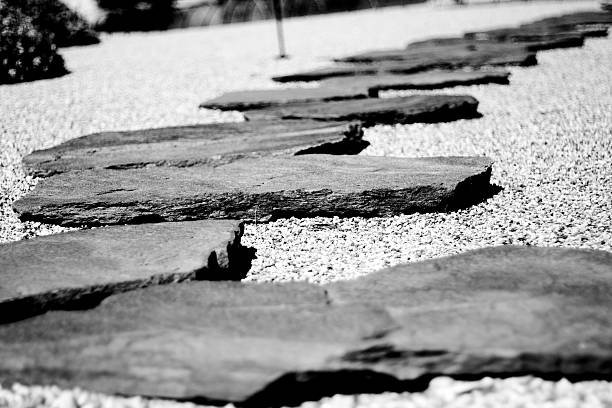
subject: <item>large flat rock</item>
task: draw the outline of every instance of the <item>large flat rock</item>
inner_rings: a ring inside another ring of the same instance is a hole
[[[304,283],[270,284],[247,284],[232,282],[194,282],[159,286],[112,296],[94,309],[85,312],[57,311],[23,321],[0,326],[0,374],[5,382],[17,381],[27,384],[54,384],[64,387],[80,387],[101,392],[218,402],[231,402],[254,406],[282,406],[337,393],[364,393],[402,390],[435,375],[467,377],[526,375],[578,378],[609,378],[612,359],[612,255],[606,252],[528,247],[496,247],[421,263],[404,264],[351,281],[333,283],[322,287]]]
[[[505,71],[433,71],[409,75],[383,75],[361,76],[354,78],[335,78],[323,81],[318,88],[292,88],[268,90],[258,90],[230,92],[205,102],[199,106],[211,109],[245,111],[283,105],[307,102],[320,102],[353,99],[363,99],[368,97],[378,97],[379,90],[398,89],[437,89],[464,85],[487,84],[491,83],[504,84],[509,84],[509,72]]]
[[[378,97],[380,91],[393,90],[406,90],[410,89],[419,90],[429,90],[446,88],[458,86],[465,86],[487,84],[509,84],[510,72],[498,70],[450,71],[437,70],[407,75],[393,75],[389,74],[373,75],[367,75],[351,77],[336,77],[320,81],[321,88],[335,88],[364,90],[371,97]]]
[[[381,124],[404,124],[420,122],[427,123],[433,123],[481,117],[477,110],[478,102],[475,98],[467,95],[414,95],[400,98],[373,98],[327,102],[314,102],[284,105],[249,111],[245,112],[245,116],[250,119],[309,119],[323,121],[360,121],[366,126]]]
[[[240,279],[245,271],[241,262],[241,248],[242,224],[232,220],[201,221],[121,226],[70,232],[0,245],[0,322],[17,320],[52,309],[75,309],[92,307],[106,297],[116,293],[154,285],[197,279]]]
[[[402,74],[409,74],[434,70],[454,70],[464,68],[478,69],[483,67],[506,66],[532,66],[537,64],[536,53],[529,51],[523,46],[514,46],[512,52],[498,53],[493,51],[480,53],[474,52],[469,58],[470,50],[456,52],[464,55],[455,56],[447,55],[441,50],[435,53],[419,50],[412,51],[400,50],[387,50],[370,52],[343,59],[345,61],[354,61],[355,63],[345,63],[308,71],[273,77],[274,81],[281,82],[304,81],[317,81],[329,78],[367,75]]]
[[[23,220],[33,220],[64,225],[93,225],[130,223],[148,221],[176,221],[211,218],[220,218],[258,220],[294,216],[305,217],[322,215],[335,216],[381,216],[404,213],[451,210],[477,202],[490,194],[491,160],[478,157],[419,158],[415,159],[383,157],[311,155],[307,156],[284,156],[242,160],[214,168],[201,166],[184,168],[161,167],[121,170],[89,170],[68,172],[41,180],[34,190],[13,205]]]
[[[526,55],[539,50],[566,47],[568,40],[572,46],[582,46],[583,38],[579,35],[578,38],[556,38],[551,40],[523,43],[476,40],[462,37],[433,39],[411,43],[403,49],[378,50],[359,54],[343,58],[337,59],[338,62],[357,63],[376,63],[392,61],[404,61],[411,64],[447,69],[465,67],[479,67],[489,65],[522,65],[513,63],[517,61],[523,61]]]
[[[193,166],[217,166],[247,157],[258,157],[282,154],[324,153],[329,154],[357,154],[370,144],[363,140],[360,123],[343,123],[333,124],[304,120],[287,121],[273,120],[163,128],[132,131],[98,133],[76,138],[48,149],[36,151],[26,156],[23,161],[26,170],[32,175],[45,177],[67,171],[99,168],[114,169],[140,168],[150,166],[188,167]]]
[[[199,106],[203,108],[225,110],[235,110],[240,111],[257,109],[293,103],[320,101],[320,102],[350,99],[361,99],[368,98],[367,89],[332,87],[319,87],[317,88],[297,88],[262,90],[240,91],[226,93],[216,98],[206,101]]]
[[[497,29],[485,31],[467,33],[464,37],[474,39],[482,39],[498,41],[508,41],[521,42],[558,40],[564,37],[600,37],[607,36],[608,32],[608,26],[612,25],[612,17],[610,13],[600,12],[580,12],[578,13],[568,14],[559,16],[546,18],[529,23],[516,27]]]

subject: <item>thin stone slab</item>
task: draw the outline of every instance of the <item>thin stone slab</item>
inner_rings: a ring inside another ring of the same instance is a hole
[[[258,157],[281,154],[325,153],[330,154],[357,154],[370,144],[362,139],[362,130],[359,122],[331,124],[308,120],[278,121],[254,121],[141,130],[133,131],[97,133],[70,140],[52,148],[36,151],[26,156],[23,161],[27,172],[32,175],[42,177],[74,170],[93,169],[124,169],[154,166],[187,167],[194,166],[217,166],[247,157]]]
[[[491,194],[490,178],[491,162],[488,158],[474,157],[406,158],[316,155],[305,156],[284,156],[242,160],[218,167],[194,167],[184,168],[162,167],[122,170],[89,170],[68,172],[41,180],[33,191],[14,203],[14,208],[20,215],[21,219],[65,225],[88,225],[121,224],[148,221],[177,221],[210,218],[252,220],[266,220],[284,217],[339,216],[381,216],[418,212],[445,211],[466,206],[479,201]]]
[[[361,99],[369,97],[366,90],[354,88],[326,87],[321,87],[317,88],[303,88],[264,90],[240,91],[226,93],[218,97],[203,103],[199,106],[203,108],[225,110],[235,110],[240,111],[258,109],[293,103],[319,101],[319,102],[352,99]]]
[[[397,89],[437,89],[458,86],[495,83],[500,84],[508,84],[510,72],[505,71],[434,71],[410,75],[384,75],[362,76],[355,78],[334,78],[322,81],[318,88],[292,88],[269,90],[240,91],[227,93],[201,104],[202,108],[243,111],[304,102],[320,102],[353,99],[361,99],[369,97],[378,97],[378,90]]]
[[[116,293],[149,286],[195,279],[240,279],[245,271],[240,269],[240,240],[244,229],[240,222],[231,220],[216,220],[123,226],[68,232],[0,245],[0,322],[14,321],[53,309],[75,309],[92,307],[106,297]]]
[[[608,33],[608,26],[612,25],[612,17],[610,13],[600,12],[581,12],[542,19],[513,28],[506,28],[477,32],[466,33],[465,37],[472,39],[483,39],[497,41],[513,41],[520,42],[553,40],[563,36],[600,37],[605,37]]]
[[[305,81],[317,81],[329,78],[367,75],[402,74],[410,74],[434,70],[454,70],[464,68],[471,68],[475,69],[494,66],[533,66],[537,64],[536,53],[527,51],[523,46],[515,47],[514,52],[498,53],[491,51],[490,53],[461,51],[459,56],[444,55],[442,50],[434,54],[421,51],[407,52],[400,50],[375,51],[348,58],[360,63],[336,65],[308,71],[274,77],[272,79],[278,82]],[[373,63],[361,63],[377,61]]]
[[[397,49],[373,51],[338,59],[335,61],[350,63],[376,63],[398,61],[404,61],[411,64],[419,64],[436,68],[450,69],[464,67],[479,67],[489,65],[515,65],[513,61],[523,61],[526,54],[546,49],[559,48],[571,46],[582,46],[583,40],[582,36],[573,37],[569,36],[552,40],[524,43],[504,42],[468,39],[460,37],[456,38],[441,38],[411,43],[405,49]]]
[[[469,377],[527,375],[577,378],[609,378],[612,356],[612,254],[600,251],[507,246],[479,250],[451,257],[397,266],[354,280],[319,286],[305,283],[255,284],[232,282],[193,282],[153,287],[113,296],[91,311],[53,312],[20,322],[0,326],[0,374],[5,382],[17,381],[24,384],[52,384],[67,388],[78,387],[100,392],[191,400],[220,404],[229,402],[249,406],[287,406],[335,394],[401,392],[438,375]]]
[[[407,75],[379,75],[348,77],[340,77],[327,79],[320,82],[321,87],[337,88],[365,90],[370,97],[378,97],[381,91],[392,90],[406,90],[410,89],[419,90],[429,90],[446,88],[458,86],[465,86],[485,84],[509,84],[510,73],[507,71],[493,70],[479,71],[457,71],[432,71]]]
[[[244,112],[247,119],[311,119],[323,121],[361,121],[366,126],[381,124],[437,123],[463,119],[476,118],[482,116],[477,112],[478,102],[474,97],[466,95],[415,95],[399,98],[374,98],[328,102],[315,102],[285,105]]]

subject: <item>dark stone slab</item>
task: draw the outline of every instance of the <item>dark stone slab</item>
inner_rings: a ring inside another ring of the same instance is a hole
[[[498,41],[510,41],[521,42],[557,40],[564,37],[605,37],[608,33],[608,26],[612,25],[612,18],[609,13],[599,12],[581,12],[542,19],[513,28],[505,28],[479,32],[472,32],[465,35],[466,38],[475,39],[482,39]]]
[[[475,98],[465,95],[416,95],[398,98],[374,98],[328,102],[315,102],[285,105],[244,112],[247,119],[311,119],[323,121],[361,121],[366,126],[381,124],[404,124],[420,122],[425,123],[433,123],[481,117],[477,110],[478,102]]]
[[[262,220],[293,216],[306,217],[323,215],[334,216],[381,216],[413,212],[444,211],[472,204],[491,194],[490,178],[491,164],[490,159],[475,157],[426,158],[415,159],[383,157],[311,155],[295,157],[284,156],[242,160],[218,167],[194,167],[184,168],[162,167],[122,170],[89,170],[68,172],[41,180],[35,189],[13,205],[23,220],[33,220],[63,225],[91,225],[131,223],[149,221],[176,221],[211,218]]]
[[[379,89],[437,89],[462,85],[469,85],[495,83],[508,84],[509,72],[503,71],[433,71],[429,72],[410,75],[387,75],[361,76],[357,78],[334,78],[324,81],[316,88],[295,88],[230,92],[203,103],[199,107],[212,109],[245,111],[283,105],[307,102],[314,102],[335,101],[351,99],[363,99],[369,97],[377,97]]]
[[[486,52],[481,51],[459,50],[452,54],[442,48],[434,53],[426,50],[392,50],[376,51],[342,59],[346,61],[353,61],[358,63],[337,65],[293,74],[274,77],[273,80],[279,82],[304,81],[316,81],[329,78],[366,75],[397,74],[408,74],[439,69],[452,70],[463,68],[480,68],[490,66],[532,66],[537,64],[536,54],[519,45],[513,45],[512,51],[504,52],[495,51],[493,46]],[[366,64],[362,62],[374,62]]]
[[[51,148],[34,152],[23,159],[24,166],[31,175],[45,177],[67,171],[98,168],[117,169],[140,168],[148,166],[188,167],[193,166],[217,166],[247,157],[259,157],[280,154],[326,153],[331,154],[357,154],[370,144],[362,139],[363,132],[359,123],[328,124],[315,121],[278,121],[254,121],[141,130],[133,131],[98,133],[77,138]]]
[[[403,49],[373,51],[338,59],[337,62],[358,63],[377,63],[395,61],[403,61],[415,65],[428,67],[428,69],[435,68],[453,69],[464,67],[480,67],[488,65],[524,65],[526,55],[540,50],[572,46],[580,46],[584,43],[582,36],[570,36],[556,38],[552,40],[522,43],[479,40],[459,37],[434,39],[412,43]]]
[[[612,257],[608,252],[530,247],[496,247],[426,262],[401,265],[351,281],[339,282],[321,287],[304,283],[270,284],[246,284],[231,282],[195,282],[159,286],[112,296],[93,310],[82,312],[52,312],[21,322],[0,326],[0,374],[4,381],[77,387],[104,392],[258,406],[283,406],[338,393],[363,393],[406,390],[439,374],[469,379],[489,376],[533,375],[558,378],[609,378],[612,361]]]
[[[509,78],[510,73],[507,71],[486,70],[488,71],[431,71],[407,75],[379,75],[348,77],[342,77],[332,78],[321,81],[320,86],[323,87],[338,88],[338,87],[346,89],[353,88],[360,90],[365,89],[368,95],[372,97],[378,97],[380,91],[391,90],[405,90],[409,89],[426,90],[439,89],[458,86],[464,86],[484,84],[510,84]]]
[[[204,108],[226,110],[236,110],[240,111],[265,108],[272,106],[277,106],[292,103],[319,101],[332,101],[350,99],[358,99],[367,98],[368,94],[363,90],[359,90],[352,88],[318,87],[320,88],[301,88],[285,89],[263,90],[241,91],[227,93],[201,104],[200,107]]]
[[[93,307],[106,297],[116,293],[149,286],[195,279],[240,279],[246,272],[247,263],[242,263],[241,257],[244,253],[240,244],[243,228],[241,222],[230,220],[219,220],[122,226],[70,232],[0,245],[0,323],[17,320],[53,309],[77,309]]]

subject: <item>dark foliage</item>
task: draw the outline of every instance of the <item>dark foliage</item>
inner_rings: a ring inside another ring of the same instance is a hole
[[[139,31],[162,30],[167,29],[173,21],[175,13],[175,0],[98,0],[98,5],[108,13],[105,20],[96,27],[98,30],[111,32],[118,31]]]
[[[58,0],[3,0],[5,4],[14,8],[18,8],[25,14],[31,18],[34,25],[42,31],[54,34],[54,42],[60,47],[79,45],[87,45],[99,43],[99,39],[97,34],[89,25],[85,20]]]
[[[26,15],[19,9],[10,6],[0,0],[0,84],[28,81],[65,75],[66,71],[63,58],[57,54],[57,47],[53,40],[53,34],[42,31],[35,25],[32,18]]]

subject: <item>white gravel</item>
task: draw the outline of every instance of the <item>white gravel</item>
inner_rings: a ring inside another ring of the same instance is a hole
[[[479,408],[483,407],[526,408],[609,408],[612,404],[612,388],[606,381],[588,381],[572,383],[564,379],[554,382],[532,377],[520,377],[505,379],[486,378],[475,382],[456,381],[446,377],[434,378],[426,392],[349,395],[338,395],[313,402],[302,403],[301,408]],[[138,397],[124,398],[88,392],[80,389],[62,390],[55,386],[42,387],[38,386],[30,387],[15,384],[9,388],[0,388],[0,407],[23,408],[188,408],[205,407],[189,403],[181,403],[165,400],[155,400]],[[224,408],[235,408],[234,404],[228,404]]]
[[[247,226],[244,244],[255,246],[259,253],[247,280],[266,281],[301,279],[319,282],[356,277],[388,265],[448,255],[475,248],[503,243],[581,247],[611,250],[612,198],[612,39],[590,39],[584,48],[539,53],[540,65],[531,69],[513,68],[512,85],[456,88],[448,92],[470,94],[480,99],[483,119],[434,125],[413,125],[367,129],[366,138],[373,143],[363,155],[419,156],[459,154],[487,155],[495,160],[494,179],[505,190],[487,202],[464,211],[447,214],[420,214],[380,219],[330,219],[290,220]],[[454,7],[439,3],[288,20],[285,27],[290,60],[277,60],[273,21],[160,33],[104,35],[102,45],[61,50],[72,73],[62,78],[0,87],[0,243],[63,230],[59,227],[19,222],[9,205],[36,183],[24,175],[20,162],[22,155],[91,132],[241,120],[241,114],[196,109],[199,103],[227,91],[282,86],[268,80],[272,76],[327,65],[330,58],[371,49],[403,46],[407,41],[513,24],[575,10],[598,8],[595,1],[549,1]],[[380,396],[336,397],[314,406],[514,406],[610,406],[611,384],[604,382],[566,383],[517,378],[497,381],[485,380],[468,393],[452,391],[472,386],[442,378],[424,394],[388,394]],[[49,387],[16,387],[0,389],[0,407],[146,407],[156,403],[137,398],[124,400],[76,391],[65,392]],[[47,392],[49,399],[36,399]]]

